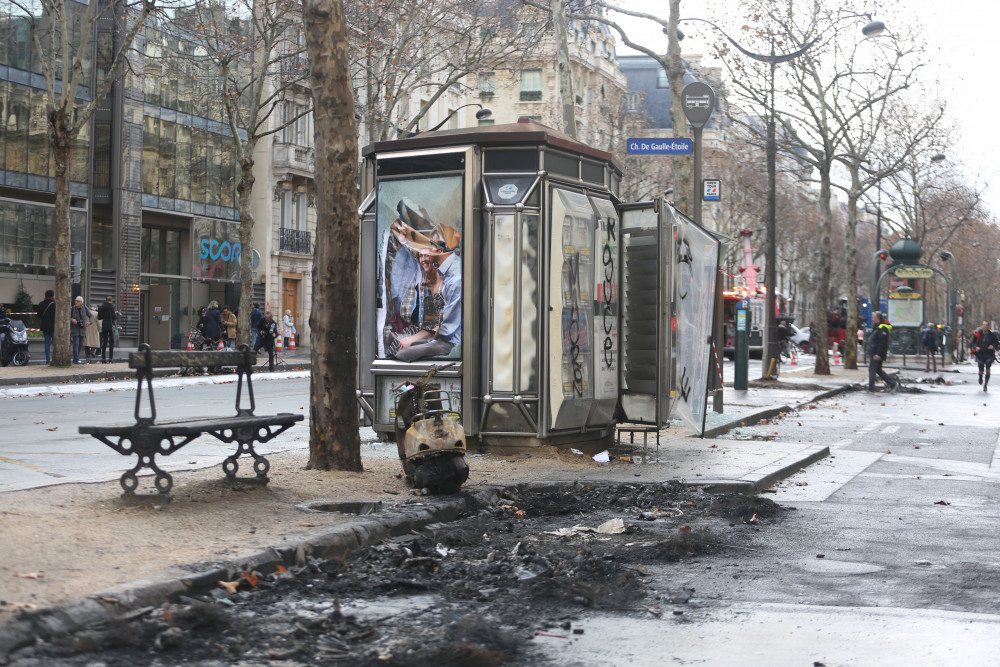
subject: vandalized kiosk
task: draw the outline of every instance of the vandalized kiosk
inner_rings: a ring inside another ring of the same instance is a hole
[[[713,302],[719,262],[719,241],[664,201],[623,204],[618,198],[621,169],[609,153],[595,149],[547,127],[524,118],[513,124],[423,133],[411,138],[377,143],[365,148],[362,184],[359,309],[359,401],[365,417],[377,431],[388,436],[394,430],[394,390],[438,367],[435,381],[455,396],[469,446],[516,447],[539,445],[608,446],[618,423],[647,424],[659,429],[678,416],[701,433],[704,427],[711,349]]]

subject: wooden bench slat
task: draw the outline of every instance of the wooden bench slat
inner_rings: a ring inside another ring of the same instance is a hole
[[[129,356],[129,367],[135,369],[147,369],[181,367],[214,366],[229,366],[252,365],[256,363],[257,355],[252,351],[195,351],[173,350],[154,350],[149,352],[148,363],[146,352],[132,352]]]
[[[187,434],[222,429],[292,424],[304,420],[304,415],[292,413],[280,413],[275,415],[247,416],[222,418],[206,417],[202,418],[159,421],[142,427],[147,434]],[[134,424],[128,424],[101,426],[80,426],[77,431],[82,434],[114,436],[129,434],[137,430],[138,426]]]

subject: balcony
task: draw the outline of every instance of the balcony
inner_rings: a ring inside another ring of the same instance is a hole
[[[301,254],[312,254],[311,232],[285,228],[279,228],[279,251]]]
[[[277,173],[292,172],[312,177],[315,169],[315,158],[313,149],[288,143],[275,142],[273,146],[273,170]]]

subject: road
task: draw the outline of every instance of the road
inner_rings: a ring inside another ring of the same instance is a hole
[[[963,365],[958,384],[893,395],[846,394],[767,425],[733,431],[728,437],[772,437],[831,446],[831,456],[781,483],[770,498],[795,510],[761,532],[756,544],[721,563],[698,558],[652,572],[658,590],[695,589],[692,599],[655,619],[648,614],[585,614],[577,624],[585,631],[570,641],[541,637],[535,639],[556,665],[621,665],[700,664],[723,665],[996,665],[1000,644],[1000,464],[998,445],[1000,397],[979,390],[971,367]]]
[[[134,422],[135,381],[122,381],[48,387],[0,388],[0,492],[47,486],[51,484],[116,480],[135,464],[135,457],[124,457],[93,438],[78,434],[77,426],[127,423]],[[157,379],[154,383],[157,413],[160,418],[235,414],[236,385],[234,376],[225,376]],[[256,446],[259,454],[308,448],[309,386],[308,371],[272,375],[262,374],[255,376],[254,390],[257,414],[292,412],[305,414],[306,420],[273,443]],[[234,449],[210,436],[202,436],[171,456],[158,458],[158,464],[168,472],[219,465]]]

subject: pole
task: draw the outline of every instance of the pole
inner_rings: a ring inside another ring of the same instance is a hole
[[[762,361],[762,379],[767,379],[776,356],[776,328],[775,315],[776,269],[776,151],[775,124],[775,70],[776,64],[773,58],[774,45],[772,40],[772,57],[769,70],[769,108],[766,151],[768,180],[768,213],[767,222],[768,248],[766,270],[765,330],[766,337],[765,342],[766,353]]]

